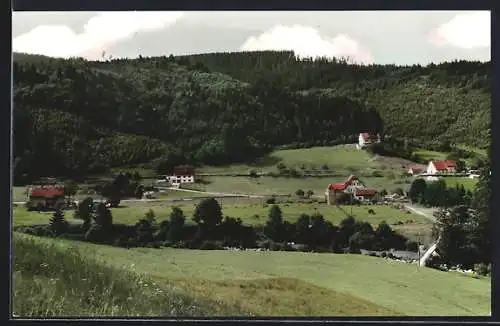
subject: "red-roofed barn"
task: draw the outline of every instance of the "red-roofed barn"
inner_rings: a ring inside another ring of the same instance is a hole
[[[327,204],[331,205],[336,203],[340,196],[346,194],[351,196],[356,199],[361,201],[373,199],[378,193],[376,189],[366,188],[365,185],[354,175],[350,175],[344,182],[338,183],[329,184],[325,193],[325,197]]]
[[[410,165],[407,172],[410,175],[417,175],[422,173],[426,171],[426,167],[423,165]]]
[[[64,205],[66,199],[65,194],[64,187],[60,186],[36,186],[28,189],[28,206],[40,210],[53,209],[60,205]]]
[[[456,173],[457,171],[457,165],[455,161],[449,160],[445,160],[441,161],[430,161],[427,167],[427,174],[441,174]]]

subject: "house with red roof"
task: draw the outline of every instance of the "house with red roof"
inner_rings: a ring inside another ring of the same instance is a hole
[[[378,192],[376,189],[368,188],[365,185],[358,177],[354,175],[350,175],[344,182],[338,183],[329,184],[327,189],[325,193],[325,197],[327,204],[332,205],[336,203],[339,197],[346,194],[357,200],[362,201],[373,200],[377,196]]]
[[[371,144],[378,143],[380,143],[380,137],[381,136],[368,133],[360,133],[358,139],[357,149],[362,149],[367,146]]]
[[[45,185],[41,186],[35,186],[28,188],[28,201],[27,203],[28,207],[39,210],[55,209],[58,205],[64,205],[66,201],[65,191],[63,186],[48,186]]]
[[[173,175],[167,176],[163,176],[162,180],[160,181],[165,181],[169,183],[173,186],[175,187],[179,187],[181,183],[194,183],[195,181],[195,169],[193,166],[187,165],[180,165],[173,168]]]
[[[413,165],[409,166],[407,173],[410,175],[418,175],[426,172],[426,166],[422,165]]]
[[[431,175],[456,173],[457,171],[457,165],[455,161],[451,160],[443,160],[441,161],[430,161],[427,167],[426,172],[426,173]]]

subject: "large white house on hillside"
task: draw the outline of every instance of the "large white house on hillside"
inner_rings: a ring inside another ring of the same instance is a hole
[[[186,183],[194,183],[195,181],[195,171],[194,167],[185,165],[183,166],[178,166],[174,168],[174,172],[173,175],[166,176],[162,176],[161,180],[158,181],[162,182],[166,182],[165,181],[171,184],[172,186],[177,187],[181,184]]]
[[[430,161],[427,167],[426,172],[428,174],[434,175],[437,174],[452,174],[457,172],[457,165],[455,161],[449,160],[446,160],[442,161]]]
[[[376,143],[380,143],[380,136],[367,133],[360,133],[358,139],[357,149],[362,149],[366,147],[368,145]]]

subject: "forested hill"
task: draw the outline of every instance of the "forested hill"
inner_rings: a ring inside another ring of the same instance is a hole
[[[91,62],[81,59],[66,60],[16,54],[14,58],[14,133],[15,179],[20,180],[45,175],[82,175],[92,172],[104,171],[110,167],[150,161],[162,155],[174,163],[184,162],[218,164],[250,160],[277,146],[290,144],[315,145],[329,145],[350,141],[361,131],[378,132],[430,142],[436,139],[477,146],[486,146],[490,105],[490,65],[471,62],[457,62],[427,67],[359,66],[328,60],[298,60],[289,52],[248,52],[199,55],[184,57],[163,57]]]
[[[217,71],[254,84],[271,81],[292,91],[305,90],[320,88],[325,89],[333,96],[343,96],[369,107],[375,108],[383,120],[385,133],[393,135],[418,139],[424,141],[435,139],[484,147],[489,144],[488,132],[491,108],[491,62],[456,61],[439,64],[405,66],[387,65],[373,65],[365,66],[349,64],[345,61],[332,59],[309,59],[297,60],[292,52],[287,51],[279,52],[258,52],[214,53],[176,57],[177,62],[186,66],[203,67],[207,71]]]

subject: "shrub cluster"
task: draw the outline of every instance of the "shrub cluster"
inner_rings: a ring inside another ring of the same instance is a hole
[[[316,213],[312,215],[303,214],[293,223],[286,221],[280,207],[274,204],[270,206],[267,220],[264,225],[255,227],[244,225],[242,219],[222,216],[222,210],[217,200],[211,198],[203,200],[197,205],[192,219],[195,224],[187,224],[185,215],[179,207],[173,207],[169,218],[158,223],[154,212],[150,210],[134,225],[113,224],[111,212],[103,203],[95,204],[90,197],[79,204],[74,217],[84,220],[82,224],[72,225],[67,222],[62,211],[56,211],[48,226],[36,226],[17,228],[18,231],[41,236],[60,236],[97,243],[126,247],[142,246],[147,247],[170,247],[212,250],[228,247],[244,249],[251,248],[259,248],[271,250],[330,251],[339,252],[348,248],[353,252],[357,252],[361,249],[373,250],[404,249],[415,250],[416,245],[392,230],[388,223],[382,222],[374,229],[369,223],[357,220],[349,215],[337,227],[328,221],[320,214]]]

